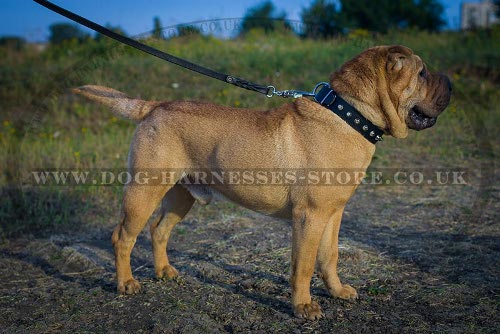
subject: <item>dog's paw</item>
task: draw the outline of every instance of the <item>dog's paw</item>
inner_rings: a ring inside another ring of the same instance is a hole
[[[118,291],[120,294],[129,295],[140,293],[141,287],[140,283],[136,280],[132,278],[122,283],[118,283]]]
[[[317,302],[313,301],[309,304],[302,304],[294,305],[293,307],[294,315],[299,318],[304,318],[310,320],[319,320],[323,315],[321,308]]]
[[[330,290],[331,295],[335,297],[347,300],[353,300],[358,298],[358,295],[356,290],[352,287],[348,285],[342,285],[342,288],[337,290]]]
[[[156,277],[159,279],[174,279],[179,276],[179,272],[172,266],[170,265],[166,265],[166,266],[156,272]]]

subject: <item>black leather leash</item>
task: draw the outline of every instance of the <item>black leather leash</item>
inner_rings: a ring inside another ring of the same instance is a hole
[[[307,92],[292,90],[279,91],[272,85],[265,86],[209,69],[161,51],[130,38],[119,34],[109,29],[45,0],[33,0],[37,3],[67,18],[115,40],[169,62],[193,71],[225,82],[236,86],[263,94],[269,97],[276,95],[286,98],[291,97],[296,98],[304,96],[313,96],[315,101],[326,107],[339,116],[367,139],[374,144],[378,141],[382,140],[383,131],[379,129],[363,116],[353,107],[340,97],[336,95],[327,83],[323,82],[316,85],[312,92]]]
[[[196,72],[225,82],[236,86],[261,93],[266,95],[270,95],[271,87],[267,86],[263,86],[246,80],[212,70],[190,62],[166,53],[144,44],[128,37],[119,34],[107,28],[78,15],[74,13],[45,0],[33,0],[37,3],[67,18],[113,39],[164,60]]]

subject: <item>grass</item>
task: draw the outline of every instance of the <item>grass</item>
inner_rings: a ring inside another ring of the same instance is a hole
[[[63,187],[47,188],[33,187],[24,182],[32,170],[42,168],[125,168],[128,148],[135,124],[115,118],[106,108],[79,99],[69,93],[70,88],[86,84],[105,85],[145,99],[189,99],[210,100],[221,104],[242,107],[270,108],[285,102],[279,98],[272,99],[207,78],[110,41],[98,42],[92,41],[81,45],[72,43],[40,52],[30,49],[19,51],[0,49],[0,172],[0,186],[4,200],[0,210],[0,218],[11,223],[1,225],[4,236],[14,235],[38,225],[41,229],[55,225],[62,225],[85,219],[88,213],[106,209],[98,200],[115,201],[121,192],[121,187]],[[498,41],[500,30],[433,34],[415,31],[405,32],[393,31],[386,35],[370,37],[360,32],[344,38],[318,41],[301,39],[288,34],[264,35],[257,33],[249,34],[247,38],[223,41],[210,37],[186,37],[163,41],[147,41],[152,45],[175,55],[220,71],[264,84],[273,84],[279,89],[310,89],[318,82],[327,80],[329,73],[367,47],[383,44],[402,44],[410,47],[426,61],[430,69],[445,72],[452,78],[455,93],[451,105],[434,128],[421,133],[414,133],[404,142],[388,139],[378,148],[373,166],[398,167],[393,164],[461,166],[475,167],[493,163],[499,141],[497,127],[500,119],[498,82],[500,61]],[[425,154],[425,160],[414,158]]]

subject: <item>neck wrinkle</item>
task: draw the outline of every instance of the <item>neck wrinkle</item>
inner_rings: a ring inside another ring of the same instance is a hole
[[[359,88],[354,88],[352,84],[342,81],[342,79],[332,78],[330,85],[335,92],[356,109],[368,120],[380,129],[386,131],[388,125],[388,121],[384,116],[384,114],[381,110],[380,96],[376,95],[377,101],[371,102],[366,102],[361,100]],[[354,92],[355,94],[349,93]],[[369,89],[374,89],[370,87]]]
[[[353,69],[345,65],[330,76],[330,86],[343,98],[354,107],[366,118],[376,126],[386,133],[391,134],[392,123],[387,114],[386,108],[394,108],[394,106],[387,106],[388,99],[392,102],[391,96],[387,96],[387,79],[382,66],[375,66],[372,64],[366,64],[367,73],[361,71],[357,71],[358,66]]]

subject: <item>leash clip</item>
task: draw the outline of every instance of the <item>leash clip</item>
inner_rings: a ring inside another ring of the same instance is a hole
[[[284,98],[288,98],[292,97],[293,98],[297,98],[301,97],[305,95],[308,96],[312,96],[311,93],[293,90],[286,90],[282,91],[276,90],[275,86],[269,85],[271,86],[267,86],[267,91],[266,96],[270,98],[276,95]]]
[[[307,92],[295,90],[285,90],[281,91],[277,90],[276,89],[275,87],[271,85],[267,86],[267,91],[266,96],[270,98],[274,96],[274,95],[279,96],[285,98],[297,98],[305,96],[315,96],[317,93],[318,89],[323,87],[324,86],[328,86],[329,88],[329,84],[325,82],[322,82],[317,84],[311,92]]]
[[[268,86],[267,87],[267,91],[266,96],[269,98],[273,97],[275,95],[281,96],[280,95],[281,92],[277,91],[275,87],[271,85],[270,85]]]

